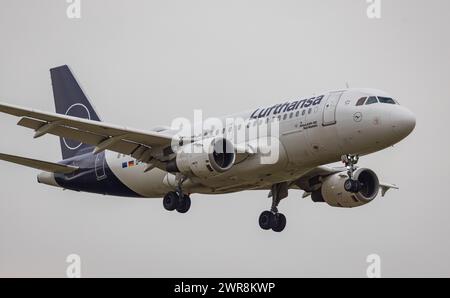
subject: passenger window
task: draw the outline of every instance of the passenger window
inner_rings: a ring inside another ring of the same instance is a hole
[[[384,97],[378,97],[379,102],[382,103],[392,104],[396,104],[396,103],[392,98]]]
[[[283,119],[284,120],[288,119],[287,118],[287,114],[284,114]]]
[[[366,102],[367,97],[363,97],[361,98],[357,101],[356,106],[364,105],[365,100]]]
[[[366,103],[366,105],[375,104],[373,103],[378,103],[378,101],[376,97],[374,96],[370,96],[372,97],[369,97]]]

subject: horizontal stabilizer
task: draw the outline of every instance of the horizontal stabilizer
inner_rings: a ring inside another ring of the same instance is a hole
[[[32,159],[0,153],[0,160],[2,160],[13,163],[25,166],[44,171],[53,173],[57,173],[68,174],[77,171],[78,167],[69,166],[60,164],[43,161]]]

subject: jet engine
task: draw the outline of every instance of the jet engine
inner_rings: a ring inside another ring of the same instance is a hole
[[[175,159],[167,164],[167,170],[170,172],[180,172],[187,175],[193,175],[202,178],[207,178],[216,176],[230,170],[234,164],[236,157],[234,145],[227,139],[218,137],[207,139],[184,145],[179,151]]]
[[[378,194],[380,186],[379,185],[379,181],[376,173],[369,169],[363,168],[358,168],[353,174],[353,179],[359,181],[360,185],[360,190],[356,193],[347,192],[344,187],[344,185],[348,177],[346,172],[337,173],[329,176],[323,179],[321,187],[312,193],[312,200],[315,202],[325,202],[331,206],[338,207],[351,208],[361,206],[370,202],[375,199]]]

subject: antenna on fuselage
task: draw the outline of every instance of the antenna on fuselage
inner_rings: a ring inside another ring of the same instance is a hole
[[[349,89],[350,89],[350,86],[348,82],[346,82],[346,88]]]

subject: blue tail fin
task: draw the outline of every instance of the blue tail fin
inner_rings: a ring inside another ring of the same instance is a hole
[[[63,65],[55,68],[50,69],[56,112],[60,114],[98,121],[101,121],[95,110],[83,92],[67,65]],[[84,144],[74,140],[62,138],[60,138],[63,159],[68,159],[87,152],[93,149],[91,145]]]

